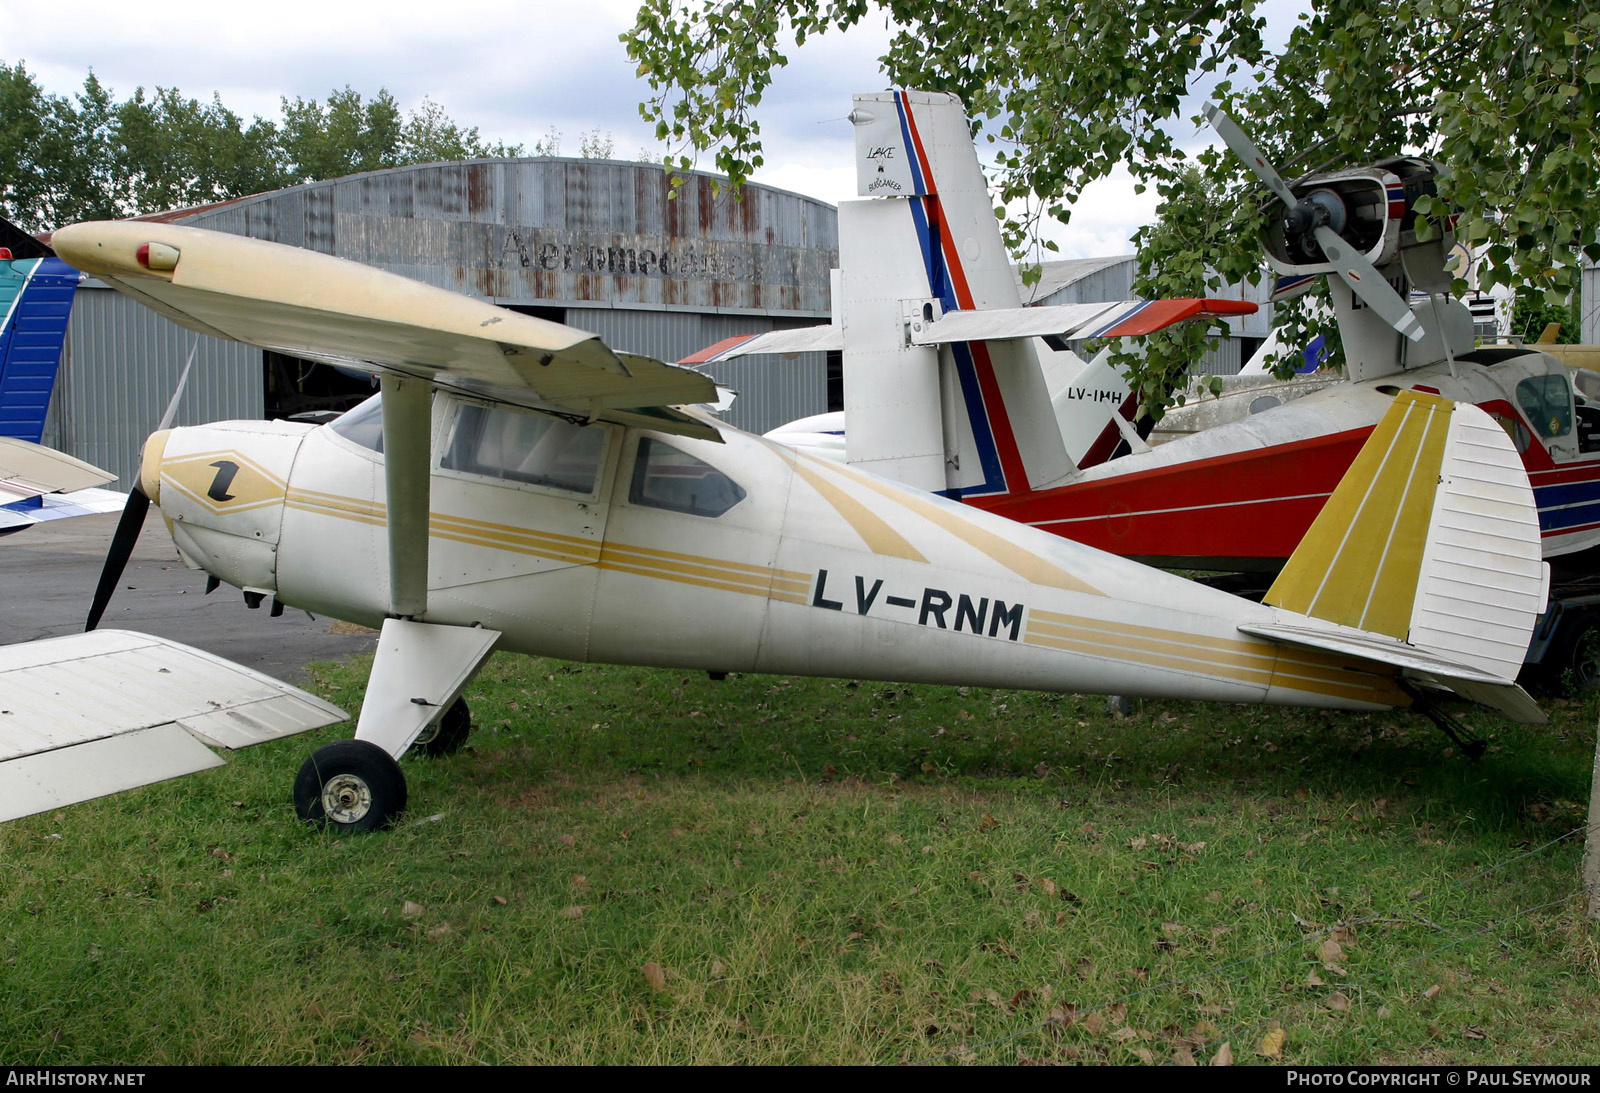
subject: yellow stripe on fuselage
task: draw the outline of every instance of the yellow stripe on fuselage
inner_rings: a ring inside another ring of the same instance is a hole
[[[1371,666],[1354,659],[1246,640],[1222,638],[1033,609],[1024,638],[1026,643],[1178,670],[1260,686],[1282,688],[1391,706],[1405,706],[1409,700],[1388,675],[1374,673]]]
[[[605,569],[797,603],[806,603],[811,579],[809,574],[740,562],[548,532],[434,512],[430,516],[430,537],[579,565],[591,565]],[[298,488],[290,489],[284,503],[289,507],[330,517],[381,526],[387,522],[385,504]]]

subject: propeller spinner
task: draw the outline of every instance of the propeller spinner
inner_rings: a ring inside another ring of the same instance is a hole
[[[1297,197],[1238,124],[1213,104],[1206,104],[1204,115],[1228,146],[1286,207],[1281,229],[1293,257],[1301,263],[1321,265],[1338,275],[1358,298],[1398,332],[1414,342],[1425,335],[1422,326],[1403,298],[1376,269],[1363,246],[1349,239],[1359,228],[1344,195],[1323,185]],[[1375,240],[1380,250],[1384,239],[1380,232]]]

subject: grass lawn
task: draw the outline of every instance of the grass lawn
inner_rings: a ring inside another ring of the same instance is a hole
[[[1210,1062],[1225,1045],[1237,1063],[1600,1062],[1600,932],[1583,918],[1580,836],[1525,855],[1584,823],[1598,705],[1546,697],[1554,724],[1530,729],[1464,713],[1493,746],[1483,761],[1467,762],[1422,718],[1146,701],[1119,719],[1097,698],[949,688],[581,666],[498,655],[469,691],[477,727],[466,751],[444,760],[406,759],[412,809],[391,833],[338,839],[301,826],[287,800],[293,775],[312,747],[349,733],[347,725],[233,754],[226,768],[0,827],[0,1063],[593,1063]],[[352,710],[358,706],[369,662],[320,669],[313,688]]]

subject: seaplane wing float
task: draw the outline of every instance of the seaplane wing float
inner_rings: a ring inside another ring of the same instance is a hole
[[[386,825],[406,806],[402,753],[458,747],[471,723],[461,692],[492,649],[598,662],[1362,709],[1416,707],[1427,713],[1452,694],[1531,722],[1544,715],[1512,680],[1546,590],[1531,492],[1509,437],[1481,411],[1415,392],[1400,397],[1264,603],[1237,598],[857,467],[844,466],[732,428],[696,407],[716,396],[706,374],[609,349],[595,336],[332,257],[241,237],[164,224],[119,222],[70,225],[52,239],[65,260],[197,331],[378,373],[381,393],[327,426],[245,420],[161,431],[148,438],[125,520],[133,526],[154,503],[188,564],[254,598],[382,628],[355,735],[313,752],[293,782],[300,816],[345,831]],[[119,532],[93,610],[98,618],[132,541]],[[904,458],[942,468],[942,446]]]
[[[903,91],[856,95],[853,113],[860,199],[841,203],[839,284],[832,325],[729,340],[690,360],[823,348],[843,350],[845,414],[789,424],[769,435],[1101,549],[1163,566],[1271,575],[1285,563],[1400,390],[1411,389],[1481,406],[1512,437],[1535,488],[1544,556],[1584,568],[1600,538],[1600,408],[1574,392],[1571,370],[1535,348],[1474,348],[1470,312],[1449,293],[1443,262],[1452,238],[1448,219],[1426,240],[1417,239],[1415,201],[1435,190],[1436,167],[1425,159],[1401,158],[1286,185],[1234,123],[1212,110],[1228,141],[1284,204],[1266,242],[1280,299],[1329,276],[1351,378],[1290,402],[1261,398],[1268,410],[1151,448],[1132,420],[1137,402],[1102,354],[1087,363],[1064,352],[1063,341],[1135,337],[1172,320],[1221,321],[1252,306],[1238,301],[1135,301],[1023,309],[961,102],[947,95]]]

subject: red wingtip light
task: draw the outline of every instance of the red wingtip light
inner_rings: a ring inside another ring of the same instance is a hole
[[[9,248],[4,247],[0,247],[0,261],[9,261],[13,259],[13,255]]]
[[[146,243],[139,246],[134,255],[140,265],[153,271],[169,271],[175,268],[181,254],[176,248],[160,243]]]

